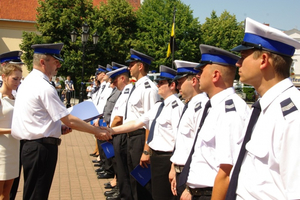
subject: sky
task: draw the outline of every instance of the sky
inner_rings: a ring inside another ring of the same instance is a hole
[[[190,5],[190,9],[194,11],[193,12],[194,17],[198,17],[200,24],[204,24],[206,17],[210,18],[212,11],[215,10],[218,17],[226,10],[232,15],[236,16],[238,22],[243,21],[247,16],[259,22],[268,24],[272,27],[285,31],[290,30],[294,28],[300,30],[300,0],[205,0],[181,0],[181,2],[187,5]]]

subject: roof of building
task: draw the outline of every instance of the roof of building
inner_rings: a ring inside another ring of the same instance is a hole
[[[38,5],[38,0],[7,0],[5,1],[0,1],[0,20],[5,20],[28,21],[32,21],[32,22],[36,21],[36,17],[37,13],[36,9]],[[128,0],[131,5],[135,8],[138,8],[140,5],[140,0]],[[93,0],[93,5],[96,6],[100,4],[100,2],[108,3],[107,2],[107,0]]]

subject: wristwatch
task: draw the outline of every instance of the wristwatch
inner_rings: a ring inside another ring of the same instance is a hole
[[[145,151],[144,149],[143,154],[147,155],[150,155],[150,153],[146,150]]]

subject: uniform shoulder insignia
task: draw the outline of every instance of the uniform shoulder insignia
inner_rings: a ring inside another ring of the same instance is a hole
[[[298,110],[297,108],[290,98],[287,98],[287,99],[281,102],[280,105],[281,103],[281,107],[283,115],[284,116],[286,116],[291,113]]]
[[[196,112],[202,108],[201,103],[202,102],[198,102],[195,106],[194,111]]]
[[[178,106],[178,104],[176,100],[175,99],[172,103],[172,107],[173,109]]]
[[[124,94],[129,94],[129,88],[126,88],[124,92]]]
[[[236,111],[236,109],[234,103],[232,99],[228,99],[230,100],[225,101],[225,111],[226,113],[232,111]]]
[[[151,87],[148,81],[144,83],[146,89],[148,88],[152,88]]]

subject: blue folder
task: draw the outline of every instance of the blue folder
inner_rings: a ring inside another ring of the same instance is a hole
[[[101,145],[104,152],[107,158],[110,158],[114,156],[115,155],[113,145],[109,142],[104,142],[106,143],[102,143]]]
[[[150,164],[146,164],[148,165],[148,168],[145,167],[143,168],[139,165],[136,166],[134,170],[131,171],[131,175],[143,186],[144,186],[150,181],[151,177],[151,175]]]

